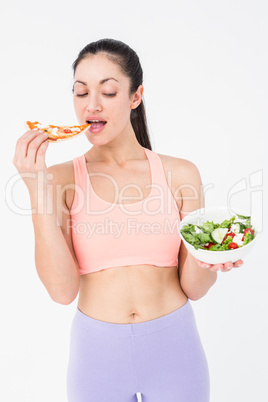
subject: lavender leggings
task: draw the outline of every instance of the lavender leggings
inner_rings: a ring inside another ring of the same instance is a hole
[[[136,393],[140,393],[142,402],[209,402],[209,375],[207,362],[198,332],[192,307],[188,299],[185,305],[175,311],[156,319],[140,323],[128,324],[110,323],[94,319],[84,314],[78,308],[73,320],[71,333],[70,352],[67,379],[68,402],[138,402]]]

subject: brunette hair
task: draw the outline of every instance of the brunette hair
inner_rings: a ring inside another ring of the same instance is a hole
[[[79,63],[89,55],[91,54],[95,55],[102,52],[106,54],[108,59],[119,65],[122,71],[130,80],[130,94],[133,94],[143,82],[143,72],[139,58],[135,51],[126,44],[118,40],[111,39],[105,38],[107,39],[101,39],[95,42],[92,42],[85,46],[79,53],[77,58],[72,65],[74,75]],[[136,109],[132,109],[130,117],[132,126],[136,136],[137,140],[140,144],[142,146],[148,149],[152,150],[149,135],[145,109],[144,104],[144,100],[142,100],[140,104]]]

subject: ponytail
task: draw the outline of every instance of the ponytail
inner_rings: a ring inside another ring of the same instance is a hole
[[[135,110],[134,108],[131,112],[131,123],[136,136],[137,140],[140,144],[142,146],[148,149],[152,150],[152,145],[151,147],[150,139],[148,133],[148,128],[145,110],[144,103],[142,100],[140,104]]]

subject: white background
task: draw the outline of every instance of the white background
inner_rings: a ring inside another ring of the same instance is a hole
[[[123,40],[138,52],[144,71],[145,100],[153,150],[160,153],[191,160],[199,167],[206,193],[206,206],[226,206],[227,202],[258,215],[261,232],[252,253],[245,258],[243,267],[219,274],[217,282],[204,298],[192,303],[209,364],[211,380],[211,402],[264,402],[268,400],[267,380],[268,376],[267,267],[265,234],[267,225],[267,216],[263,215],[265,169],[267,150],[267,72],[268,6],[265,0],[238,0],[130,1],[120,0],[96,2],[78,0],[74,2],[49,0],[42,2],[11,0],[1,4],[1,104],[2,118],[1,174],[7,197],[1,208],[2,234],[1,301],[0,400],[7,402],[53,402],[66,401],[65,378],[67,368],[70,326],[76,307],[76,301],[66,307],[52,301],[37,275],[34,263],[34,241],[31,217],[27,212],[30,206],[27,190],[23,182],[17,182],[11,195],[9,183],[17,172],[12,163],[16,141],[25,132],[24,120],[38,120],[44,123],[77,124],[72,102],[72,74],[71,65],[81,49],[89,42],[106,37]],[[47,165],[70,160],[86,152],[91,146],[84,136],[48,146]]]

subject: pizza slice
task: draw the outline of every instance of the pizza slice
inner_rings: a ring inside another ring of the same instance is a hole
[[[51,142],[56,142],[70,138],[71,138],[86,131],[90,125],[91,124],[86,124],[78,126],[79,125],[71,126],[64,126],[58,125],[60,126],[52,125],[43,125],[36,121],[34,122],[26,121],[26,128],[30,130],[37,129],[47,133],[48,135],[48,141]]]

